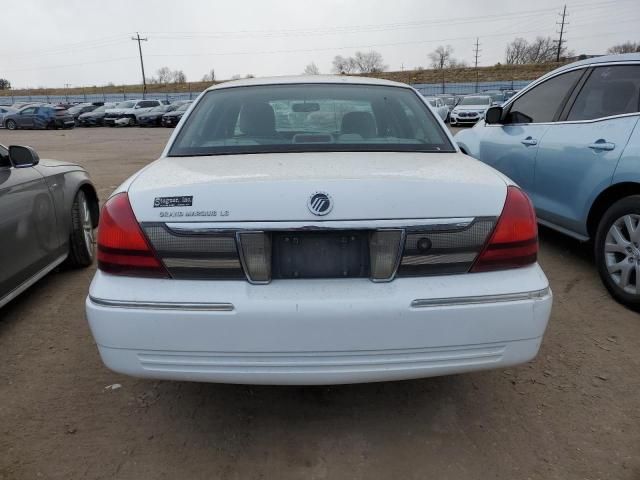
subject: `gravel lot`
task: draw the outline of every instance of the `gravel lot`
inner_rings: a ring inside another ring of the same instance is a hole
[[[537,360],[518,368],[406,382],[315,388],[259,387],[148,381],[121,376],[103,368],[84,317],[84,299],[94,270],[54,272],[0,311],[0,479],[196,479],[213,478],[246,479],[322,478],[403,479],[640,479],[640,317],[612,301],[600,283],[592,263],[589,246],[542,229],[540,261],[552,284],[555,300],[551,322]],[[78,161],[90,171],[103,201],[120,182],[158,156],[171,131],[166,129],[99,129],[63,131],[0,131],[0,144],[27,144],[37,148],[42,157]],[[122,388],[105,388],[118,383]]]

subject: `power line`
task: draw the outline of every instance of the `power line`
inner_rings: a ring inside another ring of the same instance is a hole
[[[479,37],[477,37],[476,40],[474,48],[474,60],[475,58],[474,64],[476,76],[475,87],[475,91],[477,94],[478,90],[479,76],[478,64],[479,54],[481,50],[479,49],[480,45],[479,41]]]
[[[565,4],[561,15],[562,19],[561,18],[561,23],[556,23],[560,25],[561,25],[559,35],[559,40],[557,41],[558,47],[557,46],[556,62],[560,62],[560,56],[562,51],[563,39],[565,24],[569,25],[565,21],[566,15],[567,17],[566,8],[566,4]]]
[[[141,38],[138,32],[136,32],[136,37],[131,37],[131,40],[137,41],[139,50],[140,62],[142,75],[143,87],[143,97],[144,99],[147,92],[146,79],[144,68],[144,65],[141,47],[141,41],[148,41],[148,38]]]

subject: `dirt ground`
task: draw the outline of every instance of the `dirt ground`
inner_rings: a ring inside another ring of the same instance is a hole
[[[0,479],[280,479],[293,478],[370,479],[640,479],[640,316],[614,303],[601,285],[586,245],[542,229],[540,261],[551,282],[555,297],[551,321],[537,360],[518,368],[404,382],[316,388],[264,387],[149,381],[125,377],[108,371],[101,362],[84,317],[84,299],[94,270],[54,272],[0,311]],[[70,131],[0,131],[0,144],[31,144],[43,157],[78,161],[89,170],[103,199],[125,178],[158,156],[171,131],[166,129],[78,129]],[[122,388],[105,388],[118,383]]]

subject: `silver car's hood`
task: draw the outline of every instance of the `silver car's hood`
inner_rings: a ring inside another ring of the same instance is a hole
[[[453,109],[457,112],[460,111],[475,111],[486,110],[491,106],[489,105],[469,105],[467,106],[457,106]]]

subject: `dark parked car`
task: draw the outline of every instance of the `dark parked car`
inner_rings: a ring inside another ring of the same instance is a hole
[[[106,110],[113,108],[118,104],[114,103],[105,103],[104,105],[100,106],[89,112],[83,113],[78,116],[77,122],[78,126],[88,127],[95,126],[104,126],[104,119],[106,114]]]
[[[94,230],[99,220],[99,206],[96,191],[86,171],[78,165],[52,160],[40,160],[36,152],[28,147],[12,146],[8,148],[0,146],[0,308],[64,261],[72,267],[87,267],[94,261]]]
[[[191,102],[181,105],[173,111],[166,113],[162,115],[161,122],[162,126],[167,127],[175,127],[191,104]]]
[[[142,127],[156,126],[160,126],[162,117],[164,114],[175,110],[180,106],[178,105],[160,105],[146,112],[136,115],[136,120],[138,125]]]
[[[74,120],[77,122],[79,116],[84,113],[90,112],[96,109],[98,106],[91,103],[81,103],[83,104],[74,105],[68,109],[68,113],[73,116]]]
[[[34,129],[65,128],[73,128],[75,124],[73,116],[69,114],[67,110],[48,105],[42,106],[31,106],[25,107],[17,112],[4,116],[4,127],[10,130],[14,130],[19,128]]]

